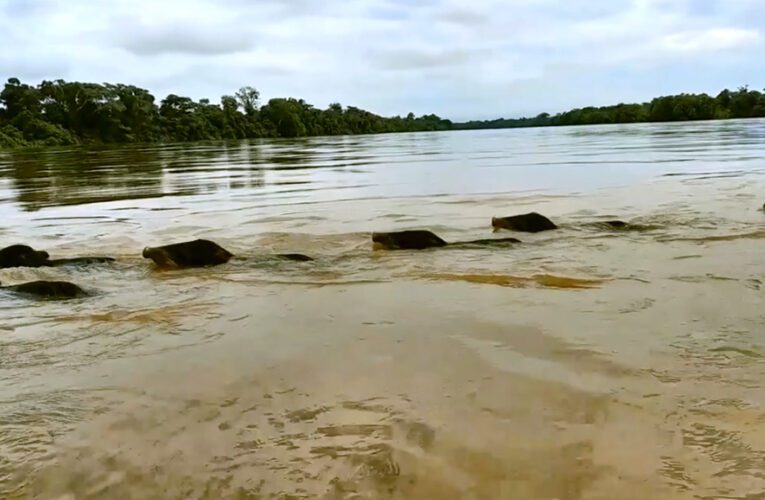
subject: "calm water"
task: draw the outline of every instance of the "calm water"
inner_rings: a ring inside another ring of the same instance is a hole
[[[40,278],[72,280],[97,294],[86,300],[42,304],[0,294],[0,498],[102,499],[335,498],[598,499],[752,499],[765,497],[765,309],[764,292],[765,121],[537,129],[329,138],[307,140],[0,154],[0,246],[23,242],[61,256],[112,254],[119,262],[85,269],[4,269],[0,278],[5,285]],[[491,238],[490,218],[533,210],[546,214],[561,226],[560,231],[520,236],[525,244],[509,248],[461,248],[414,252],[373,251],[369,232],[424,227],[450,240]],[[140,256],[142,247],[198,238],[211,238],[238,255],[229,264],[209,269],[159,272]],[[608,232],[589,223],[616,218],[650,226],[643,232]],[[280,251],[314,255],[315,263],[282,262],[270,257]]]

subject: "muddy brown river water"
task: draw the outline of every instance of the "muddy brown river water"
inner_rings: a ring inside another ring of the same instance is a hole
[[[89,254],[114,255],[118,262],[86,268],[2,269],[0,282],[10,284],[36,279],[69,279],[94,292],[90,299],[39,303],[0,293],[0,499],[290,499],[765,499],[765,179],[765,120],[412,134],[0,154],[0,247],[23,241],[61,257]],[[562,227],[557,231],[518,236],[525,243],[506,248],[472,247],[390,252],[371,249],[370,231],[426,228],[451,241],[508,236],[491,232],[490,218],[533,210],[546,214]],[[158,271],[140,255],[142,247],[198,238],[210,238],[238,255],[229,264],[205,269]],[[616,218],[645,226],[641,231],[612,231],[589,223]],[[299,252],[315,257],[312,263],[272,259],[276,253]]]

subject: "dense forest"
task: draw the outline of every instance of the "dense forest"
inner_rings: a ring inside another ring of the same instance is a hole
[[[11,77],[0,93],[0,148],[8,148],[41,145],[61,145],[93,143],[173,142],[270,137],[285,137],[446,130],[453,124],[434,115],[385,118],[351,106],[344,108],[336,102],[324,110],[315,108],[301,99],[275,98],[260,106],[259,92],[251,87],[243,87],[233,95],[222,96],[218,105],[204,98],[198,101],[172,94],[157,102],[149,91],[131,85],[67,82],[62,80],[48,81],[32,86]]]
[[[432,114],[416,117],[411,112],[405,117],[382,117],[355,107],[332,103],[326,110],[318,109],[298,98],[273,98],[261,106],[259,91],[252,87],[243,87],[233,94],[223,96],[217,104],[207,99],[196,100],[172,94],[158,102],[149,91],[131,85],[70,82],[62,80],[44,81],[34,87],[11,77],[0,92],[0,148],[102,143],[164,142],[354,134],[593,124],[765,117],[765,94],[742,87],[735,91],[724,90],[714,97],[704,94],[683,94],[656,98],[646,103],[575,109],[554,115],[543,113],[534,118],[504,119],[455,123]]]
[[[453,124],[453,128],[458,129],[510,128],[525,127],[579,125],[704,120],[765,117],[765,94],[744,86],[735,91],[723,90],[715,98],[705,94],[685,94],[657,97],[649,102],[638,104],[621,104],[608,106],[579,108],[553,115],[543,113],[533,118],[507,119],[500,119],[484,121],[474,121]]]

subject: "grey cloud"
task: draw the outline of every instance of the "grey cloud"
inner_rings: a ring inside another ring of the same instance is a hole
[[[641,99],[667,92],[701,89],[711,92],[745,83],[759,87],[765,64],[759,61],[765,33],[757,41],[750,32],[762,30],[765,8],[761,0],[368,0],[0,0],[0,30],[6,43],[0,45],[0,74],[32,80],[61,77],[81,80],[132,83],[148,89],[160,99],[169,93],[215,99],[247,84],[260,89],[265,100],[280,94],[303,98],[321,108],[335,100],[388,115],[431,112],[458,119],[525,114],[566,109],[571,106]],[[728,49],[709,57],[711,42]]]
[[[383,51],[372,55],[378,67],[391,70],[409,70],[453,66],[467,62],[480,51],[470,51],[461,49],[435,50],[400,49],[400,50]]]
[[[209,59],[204,62],[192,62],[171,70],[160,71],[164,61],[158,59],[142,78],[134,78],[130,82],[152,91],[159,100],[170,94],[184,95],[195,99],[208,98],[213,102],[218,102],[221,96],[233,94],[240,86],[251,85],[261,91],[266,99],[273,97],[276,92],[282,92],[285,83],[297,80],[292,69],[276,64],[246,61],[246,55],[235,55]],[[193,86],[189,86],[187,82],[193,82]],[[308,97],[302,93],[299,97]]]
[[[231,29],[227,30],[211,30],[192,26],[174,25],[155,27],[139,27],[135,29],[126,29],[124,34],[117,39],[117,46],[125,49],[139,56],[175,53],[180,54],[213,55],[226,54],[245,51],[253,47],[255,39],[252,35]]]
[[[452,9],[445,12],[436,14],[435,18],[440,21],[464,26],[473,27],[485,24],[488,20],[488,16],[480,12],[464,9]]]

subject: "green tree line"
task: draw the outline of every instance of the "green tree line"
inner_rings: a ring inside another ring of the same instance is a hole
[[[198,101],[172,94],[157,102],[149,91],[132,85],[67,82],[63,80],[44,81],[35,86],[23,83],[18,78],[9,78],[0,95],[0,148],[35,146],[55,146],[87,143],[141,143],[284,137],[448,130],[452,128],[452,123],[433,114],[416,117],[411,112],[405,117],[383,117],[355,107],[333,103],[326,109],[318,109],[301,99],[275,98],[261,106],[259,93],[254,87],[243,87],[232,95],[222,96],[218,104],[204,98]]]
[[[554,115],[543,113],[533,118],[501,119],[460,123],[453,124],[453,128],[459,129],[511,128],[528,127],[603,124],[705,120],[765,117],[765,94],[744,86],[735,91],[723,90],[715,98],[705,94],[684,94],[658,97],[648,102],[637,104],[619,104],[610,106],[577,108]]]
[[[158,103],[150,92],[132,85],[67,82],[63,80],[43,81],[35,86],[23,83],[18,78],[9,78],[0,94],[0,148],[101,143],[142,143],[285,137],[498,128],[698,120],[765,117],[765,94],[743,87],[735,91],[724,90],[715,97],[704,94],[683,94],[659,97],[643,104],[620,104],[613,106],[579,108],[553,115],[544,113],[532,118],[504,119],[455,123],[436,115],[383,117],[355,107],[333,103],[326,109],[318,109],[299,98],[273,98],[261,106],[259,91],[252,87],[243,87],[232,95],[222,96],[219,103],[170,94]]]

